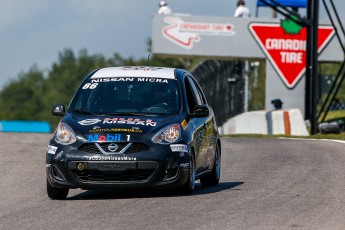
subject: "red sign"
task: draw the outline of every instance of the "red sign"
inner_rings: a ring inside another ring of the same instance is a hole
[[[306,28],[302,28],[299,33],[294,34],[286,33],[280,24],[256,23],[251,23],[249,26],[250,31],[269,60],[283,81],[289,88],[293,88],[304,74],[306,65]],[[334,34],[334,29],[330,26],[319,26],[318,33],[318,53],[320,54],[323,49],[333,36]]]

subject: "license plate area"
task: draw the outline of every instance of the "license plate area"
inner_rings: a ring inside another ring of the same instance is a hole
[[[154,169],[158,166],[158,162],[134,162],[112,161],[94,162],[86,161],[73,161],[68,164],[70,169],[73,170],[80,171],[89,170],[110,171],[123,171],[127,170],[144,169]]]

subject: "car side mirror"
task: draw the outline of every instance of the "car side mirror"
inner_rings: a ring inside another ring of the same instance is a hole
[[[196,105],[194,109],[190,115],[190,117],[193,117],[200,118],[209,116],[209,110],[207,106],[205,105]]]
[[[65,106],[62,104],[57,104],[53,105],[53,106],[51,111],[52,115],[57,116],[64,116],[65,114]]]

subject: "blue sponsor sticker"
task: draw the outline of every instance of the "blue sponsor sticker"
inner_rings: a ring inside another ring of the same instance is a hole
[[[109,134],[103,135],[95,134],[92,134],[88,135],[88,142],[107,142],[120,141],[121,139],[121,134]]]

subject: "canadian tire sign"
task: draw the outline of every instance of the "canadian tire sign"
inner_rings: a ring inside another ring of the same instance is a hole
[[[289,29],[277,23],[249,23],[249,29],[262,50],[265,54],[282,80],[288,88],[293,88],[305,73],[306,61],[306,28],[302,28],[295,30]],[[318,53],[320,54],[327,44],[330,41],[334,34],[334,29],[330,26],[319,26],[318,33]]]

